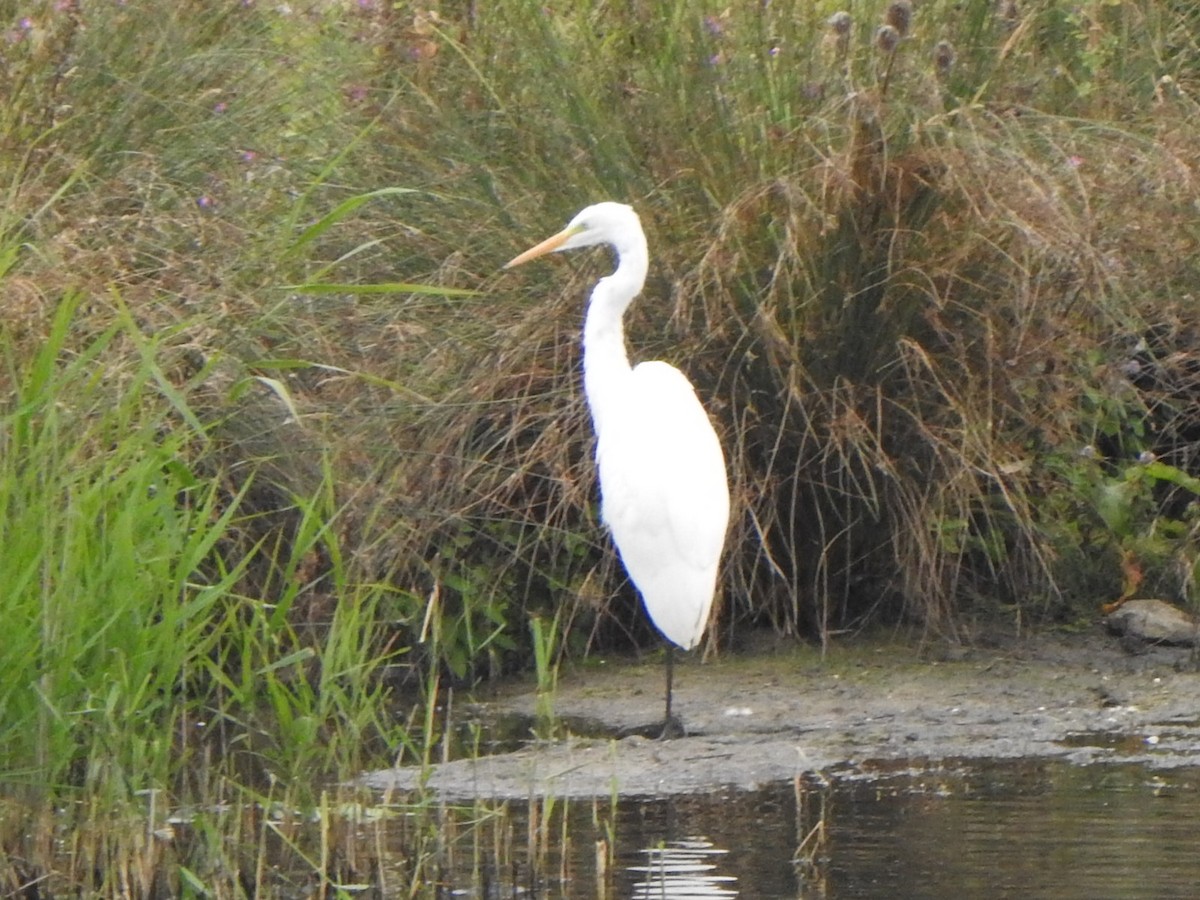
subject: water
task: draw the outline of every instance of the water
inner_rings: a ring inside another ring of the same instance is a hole
[[[907,897],[949,898],[966,896],[1083,898],[1194,897],[1200,882],[1200,811],[1196,803],[1200,769],[1150,773],[1139,766],[1099,765],[1083,767],[1046,761],[996,764],[897,779],[882,783],[859,782],[846,785],[835,795],[826,868],[830,897],[881,897],[900,886]]]
[[[446,872],[456,897],[671,898],[961,898],[968,897],[1075,898],[1192,898],[1200,889],[1200,769],[1151,770],[1135,764],[1074,765],[1061,761],[975,761],[870,771],[848,770],[750,792],[720,792],[704,796],[587,801],[534,806],[532,822],[528,805],[510,805],[501,817],[505,838],[476,831],[470,868]]]

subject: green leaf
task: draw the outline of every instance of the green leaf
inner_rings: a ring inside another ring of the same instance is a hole
[[[460,297],[468,297],[479,296],[481,292],[475,290],[402,282],[391,283],[357,284],[345,283],[307,283],[281,286],[283,289],[308,294],[393,294],[397,293]]]
[[[353,196],[344,201],[304,230],[284,253],[285,257],[294,255],[318,238],[333,226],[353,213],[367,202],[380,197],[419,193],[416,189],[389,187]]]
[[[1175,467],[1156,460],[1144,465],[1144,471],[1146,475],[1157,480],[1171,483],[1188,490],[1195,494],[1200,495],[1200,479],[1190,475]]]

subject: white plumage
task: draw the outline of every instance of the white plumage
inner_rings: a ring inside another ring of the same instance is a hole
[[[603,516],[630,577],[639,590],[652,620],[666,638],[687,651],[696,645],[705,630],[714,596],[729,507],[724,458],[717,437],[690,383],[680,371],[663,362],[643,362],[627,373],[627,398],[618,415],[602,418],[594,413]]]
[[[708,622],[729,515],[729,497],[724,457],[716,434],[687,377],[666,362],[652,361],[630,367],[624,340],[623,314],[644,285],[649,262],[646,241],[638,216],[628,205],[606,202],[584,208],[562,231],[508,262],[506,269],[547,253],[607,243],[618,253],[617,270],[597,283],[591,295],[583,331],[585,389],[597,436],[597,454],[603,515],[625,567],[643,599],[650,618],[668,640],[686,650],[698,644]],[[667,712],[670,719],[670,677],[668,673]]]

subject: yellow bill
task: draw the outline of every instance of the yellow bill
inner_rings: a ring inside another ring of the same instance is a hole
[[[515,257],[502,267],[507,269],[517,266],[558,249],[570,238],[580,230],[578,227],[569,227],[545,240]]]

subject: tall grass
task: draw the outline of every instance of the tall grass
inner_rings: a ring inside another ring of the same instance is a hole
[[[6,343],[1,355],[10,392],[0,424],[0,567],[6,574],[5,617],[8,636],[0,648],[3,778],[11,808],[2,841],[19,846],[30,822],[17,808],[33,812],[74,797],[79,813],[65,821],[85,832],[92,822],[96,844],[78,846],[77,866],[108,866],[107,857],[147,827],[107,828],[109,816],[154,802],[164,818],[186,805],[218,803],[213,784],[228,779],[253,785],[270,778],[287,785],[288,802],[298,805],[317,800],[321,780],[394,755],[405,738],[385,713],[383,668],[397,657],[380,629],[391,587],[348,583],[329,494],[293,498],[296,525],[286,542],[247,549],[238,532],[247,527],[246,490],[230,494],[225,479],[200,477],[196,462],[212,440],[184,399],[190,384],[172,385],[158,363],[170,334],[143,336],[127,312],[104,331],[69,349],[81,298],[71,294],[61,300],[37,353],[23,359]],[[328,619],[296,622],[291,611],[300,596],[317,593],[338,599],[327,603]],[[244,594],[253,566],[278,574],[272,591],[258,596]],[[120,344],[128,349],[122,368],[110,365]],[[316,553],[328,560],[319,576],[311,567]]]
[[[430,408],[399,443],[394,470],[421,523],[405,549],[463,628],[486,631],[466,643],[507,657],[488,612],[502,609],[508,633],[567,598],[566,651],[624,640],[640,620],[596,523],[589,429],[579,396],[576,340],[584,299],[603,262],[488,280],[493,266],[588,203],[608,196],[636,203],[650,234],[653,264],[646,296],[630,314],[634,355],[682,362],[721,425],[736,492],[719,641],[754,623],[821,636],[878,618],[918,621],[934,632],[960,637],[992,621],[1072,620],[1095,609],[1096,596],[1119,593],[1117,560],[1126,541],[1096,519],[1096,486],[1148,450],[1187,470],[1193,422],[1180,405],[1169,359],[1188,354],[1190,207],[1196,158],[1181,139],[1194,106],[1195,52],[1188,11],[1171,4],[918,4],[898,42],[879,41],[889,3],[850,4],[846,30],[829,24],[840,3],[715,7],[679,1],[652,17],[636,6],[576,9],[513,1],[404,32],[414,21],[392,18],[393,54],[377,82],[392,111],[365,152],[371,165],[439,191],[446,204],[412,207],[407,262],[445,284],[488,284],[486,303],[406,308],[407,332],[430,336],[397,348],[439,389],[459,384],[454,401]],[[1191,539],[1184,496],[1160,483],[1174,534],[1146,560],[1166,592],[1190,600]],[[1088,447],[1099,451],[1103,472],[1089,477]],[[1157,431],[1150,420],[1162,413],[1173,425]]]
[[[193,478],[182,458],[196,420],[173,419],[169,405],[157,417],[140,414],[157,372],[151,365],[132,373],[105,373],[99,358],[123,330],[108,329],[65,366],[58,363],[79,298],[67,296],[59,307],[46,341],[27,366],[5,354],[15,391],[3,431],[2,523],[3,569],[11,578],[6,596],[12,638],[4,645],[4,670],[15,676],[4,684],[5,758],[33,764],[26,774],[32,785],[49,786],[65,779],[70,769],[94,759],[136,790],[164,777],[165,752],[134,760],[116,752],[92,752],[126,721],[142,721],[168,746],[176,723],[170,719],[170,695],[182,686],[187,664],[180,651],[196,643],[209,628],[212,599],[228,588],[228,578],[216,590],[188,597],[187,585],[229,520],[216,506],[214,490]],[[117,404],[105,374],[124,381]],[[195,527],[196,520],[215,520],[215,529]]]
[[[400,586],[366,578],[355,565],[329,448],[306,430],[288,387],[287,353],[262,352],[278,320],[291,316],[277,286],[307,275],[305,199],[318,193],[327,150],[342,143],[337,129],[306,131],[323,95],[338,109],[343,98],[311,69],[292,66],[286,85],[275,81],[295,38],[316,42],[316,31],[276,29],[290,23],[241,5],[129,3],[84,10],[67,3],[0,5],[0,21],[11,28],[3,70],[6,126],[0,159],[7,199],[0,220],[0,567],[5,579],[0,688],[3,880],[8,889],[52,895],[82,887],[107,895],[271,892],[273,875],[256,848],[239,846],[243,817],[284,809],[291,818],[316,805],[349,772],[422,751],[407,735],[407,711],[388,708],[387,695],[404,652],[382,625],[414,602]],[[304,873],[306,855],[280,852],[273,857]],[[276,360],[274,368],[247,369],[261,355]]]
[[[713,643],[727,644],[755,625],[824,639],[868,621],[908,621],[956,637],[990,624],[1086,618],[1137,569],[1159,594],[1194,600],[1196,436],[1196,12],[1166,0],[1107,3],[917,3],[909,14],[887,2],[549,4],[520,0],[416,10],[393,4],[57,3],[0,4],[6,51],[0,70],[0,291],[0,547],[10,639],[0,646],[5,784],[23,814],[5,817],[4,849],[25,858],[30,834],[50,846],[47,810],[72,797],[96,829],[121,808],[126,844],[79,843],[75,872],[137,857],[145,891],[252,883],[268,867],[232,844],[269,829],[249,809],[296,809],[321,802],[320,776],[395,757],[431,760],[436,717],[388,690],[429,673],[417,698],[435,698],[436,686],[588,652],[639,643],[650,633],[601,529],[577,353],[584,296],[607,262],[598,257],[500,276],[498,265],[597,199],[632,201],[650,233],[653,274],[628,323],[635,358],[666,358],[688,371],[718,425],[730,464],[735,510]],[[193,817],[184,849],[145,837],[193,797],[238,801],[246,818]],[[166,858],[178,864],[167,887],[151,883]]]

